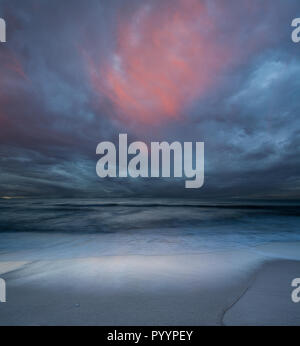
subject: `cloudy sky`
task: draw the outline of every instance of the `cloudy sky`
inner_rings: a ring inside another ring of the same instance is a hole
[[[0,0],[0,16],[7,22],[7,44],[0,43],[0,196],[87,197],[149,196],[213,198],[300,198],[300,45],[291,42],[292,19],[300,16],[300,4],[298,0],[192,0],[187,1],[179,0]],[[205,141],[205,186],[198,190],[185,189],[180,179],[99,179],[95,169],[98,158],[95,153],[97,144],[108,139],[117,143],[118,133],[128,133],[129,141]]]

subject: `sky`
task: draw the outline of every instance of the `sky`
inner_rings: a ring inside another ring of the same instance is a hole
[[[0,43],[0,196],[51,197],[177,197],[207,199],[300,199],[300,45],[291,42],[292,20],[300,15],[300,4],[298,0],[191,0],[88,0],[0,0],[0,16],[7,21],[7,43]],[[99,142],[110,141],[118,143],[118,133],[127,133],[130,142],[137,140],[147,143],[154,141],[205,141],[205,183],[201,189],[185,189],[181,179],[112,178],[100,179],[96,174],[96,147]]]

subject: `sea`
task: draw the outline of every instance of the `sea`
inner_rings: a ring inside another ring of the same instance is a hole
[[[76,257],[87,256],[143,254],[147,255],[204,253],[213,251],[253,247],[264,243],[300,241],[300,203],[295,201],[279,202],[256,201],[230,202],[202,202],[197,200],[124,198],[116,199],[34,199],[21,198],[17,199],[0,199],[0,254],[16,251],[33,251],[38,250],[45,255],[53,253],[68,254]]]

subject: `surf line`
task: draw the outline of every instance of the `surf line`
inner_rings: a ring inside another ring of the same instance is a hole
[[[145,178],[170,178],[172,169],[172,177],[179,178],[186,177],[185,184],[185,188],[201,188],[204,183],[204,142],[195,142],[195,156],[192,142],[184,142],[183,145],[177,141],[172,143],[164,142],[151,142],[149,147],[150,149],[150,154],[146,143],[139,141],[133,142],[128,147],[128,141],[127,134],[119,134],[118,153],[114,143],[107,141],[99,143],[96,149],[96,154],[101,156],[97,163],[96,168],[97,175],[101,178],[111,177],[112,178],[128,178],[126,177],[136,178],[140,177]]]

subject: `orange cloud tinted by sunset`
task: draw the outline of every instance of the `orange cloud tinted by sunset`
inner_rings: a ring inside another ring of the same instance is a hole
[[[89,60],[89,67],[92,83],[96,92],[106,97],[112,102],[119,117],[145,123],[156,123],[163,119],[173,119],[179,117],[190,103],[210,88],[226,59],[227,53],[219,47],[215,40],[217,29],[216,24],[212,19],[204,5],[199,1],[192,1],[175,0],[162,4],[154,2],[141,6],[130,15],[120,15],[118,19],[117,38],[115,49],[104,64]]]

